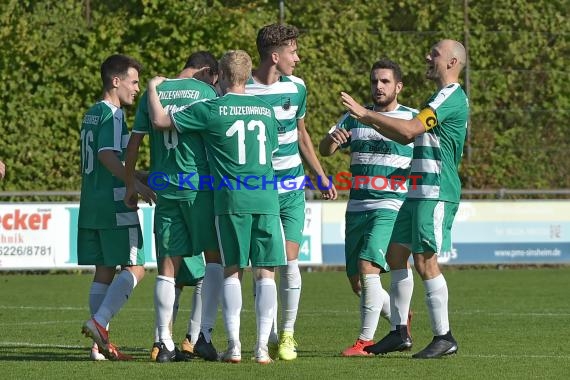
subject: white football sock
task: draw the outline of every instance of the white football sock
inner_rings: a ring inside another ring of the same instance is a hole
[[[360,298],[361,332],[358,339],[369,341],[373,339],[377,327],[381,309],[384,302],[383,295],[381,291],[382,287],[380,280],[380,276],[377,274],[365,274],[361,276],[361,287],[362,289]]]
[[[192,307],[189,320],[188,322],[187,335],[190,335],[191,340],[190,341],[191,344],[195,344],[198,339],[201,326],[202,308],[202,290],[203,280],[199,280],[195,286],[192,298]]]
[[[179,306],[180,299],[183,289],[178,287],[175,287],[175,299],[173,307],[172,322],[171,320],[170,329],[170,330],[172,334],[172,329],[177,317]],[[155,325],[155,338],[154,342],[158,342],[160,341],[160,337],[159,332],[157,327]]]
[[[280,278],[280,298],[282,306],[282,331],[293,332],[298,310],[300,298],[302,281],[298,263],[298,260],[287,261],[287,265],[279,268]]]
[[[211,333],[214,327],[219,304],[222,293],[224,281],[222,265],[217,263],[207,263],[201,291],[202,305],[201,325],[200,330],[207,342],[211,342]]]
[[[104,299],[109,285],[107,284],[96,282],[92,282],[89,293],[89,303],[90,313],[92,317],[96,314]]]
[[[170,323],[172,319],[173,306],[175,301],[175,278],[159,275],[156,278],[154,297],[156,324],[156,328],[158,329],[159,341],[164,343],[167,349],[170,351],[174,350],[174,344],[170,329]]]
[[[240,323],[240,316],[242,305],[241,283],[239,279],[235,277],[229,277],[224,279],[222,301],[222,309],[227,336],[229,341],[238,342],[240,341],[239,337]]]
[[[270,333],[269,336],[269,342],[276,343],[280,342],[279,341],[278,330],[278,304],[276,301],[275,307],[273,311],[274,312],[273,316],[273,320]],[[256,284],[255,277],[253,277],[253,292],[254,302],[255,304],[256,290]]]
[[[432,279],[424,281],[426,296],[426,302],[434,336],[442,335],[446,334],[449,330],[448,303],[448,290],[445,278],[442,273],[440,275]]]
[[[117,314],[122,307],[126,302],[137,284],[137,280],[134,274],[127,270],[123,270],[115,278],[108,288],[104,299],[96,313],[94,318],[101,326],[107,326],[112,317]]]
[[[391,330],[394,331],[397,325],[407,325],[407,322],[414,285],[413,274],[411,269],[391,270],[390,306],[391,314]]]
[[[277,293],[275,280],[270,278],[261,278],[256,281],[256,295],[255,304],[257,327],[257,340],[258,346],[264,347],[267,345],[272,327],[275,314],[275,308],[277,304]]]

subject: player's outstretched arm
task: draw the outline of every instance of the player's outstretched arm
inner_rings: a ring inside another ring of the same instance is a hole
[[[300,153],[313,173],[321,178],[322,189],[320,189],[323,198],[329,200],[335,200],[338,195],[336,188],[333,183],[330,182],[325,173],[317,157],[310,137],[307,131],[304,123],[304,119],[299,119],[297,122],[299,147]]]
[[[343,105],[348,109],[352,117],[363,123],[372,127],[385,136],[397,142],[405,145],[413,142],[416,136],[426,132],[426,129],[422,123],[417,117],[410,120],[401,119],[385,116],[367,109],[354,100],[349,94],[341,91],[341,97]]]

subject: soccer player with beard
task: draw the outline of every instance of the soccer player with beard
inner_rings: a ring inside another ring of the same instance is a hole
[[[467,58],[464,46],[459,41],[444,39],[434,44],[426,57],[426,77],[437,85],[437,89],[427,101],[418,115],[411,120],[397,120],[368,110],[357,103],[347,93],[341,93],[342,100],[352,116],[392,139],[404,143],[414,142],[414,151],[412,163],[412,174],[420,177],[417,186],[411,188],[398,216],[387,258],[392,271],[391,286],[392,331],[376,344],[366,347],[365,351],[378,354],[409,349],[412,343],[406,332],[405,317],[410,304],[413,290],[413,279],[406,267],[409,256],[413,253],[414,265],[424,283],[427,306],[434,338],[424,349],[411,357],[419,359],[437,358],[458,352],[458,345],[451,332],[448,313],[448,290],[446,281],[438,265],[437,257],[440,253],[451,250],[451,227],[460,202],[461,186],[458,170],[461,159],[469,115],[469,101],[459,82],[459,76],[465,66]]]
[[[380,274],[389,271],[386,254],[398,212],[406,196],[407,184],[404,180],[410,173],[413,144],[402,145],[382,135],[373,128],[363,124],[346,113],[322,140],[319,147],[320,153],[324,156],[330,156],[342,148],[351,148],[351,164],[350,168],[353,178],[359,176],[360,180],[353,182],[345,215],[346,226],[345,243],[346,272],[353,290],[360,298],[361,327],[359,336],[355,343],[342,352],[342,356],[366,356],[371,354],[364,351],[365,347],[372,345],[380,315],[390,320],[390,297],[381,285]],[[366,108],[389,117],[410,120],[419,112],[398,103],[398,95],[403,88],[401,68],[394,62],[387,59],[381,59],[372,65],[370,76],[370,87],[373,105]]]

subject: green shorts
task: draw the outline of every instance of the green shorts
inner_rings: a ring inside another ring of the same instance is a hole
[[[159,197],[155,210],[154,223],[157,257],[167,257],[182,256],[187,257],[200,254],[205,250],[212,250],[217,251],[217,241],[214,224],[213,213],[213,196],[212,192],[200,191],[196,193],[192,200],[181,200]]]
[[[348,277],[359,274],[358,262],[362,259],[377,264],[385,271],[389,271],[389,267],[386,261],[386,254],[398,212],[390,209],[380,209],[376,210],[363,212],[347,212],[345,215],[345,248],[346,270]]]
[[[145,265],[145,258],[143,250],[143,240],[140,226],[133,226],[133,227],[117,229],[90,229],[78,228],[78,235],[77,245],[78,265],[96,265],[114,267],[119,265],[124,266],[141,265]]]
[[[283,230],[279,216],[262,214],[225,214],[216,216],[216,226],[223,266],[227,267],[236,265],[240,268],[245,268],[251,263],[252,267],[272,267],[285,265],[286,260]]]
[[[301,245],[305,221],[305,195],[303,191],[292,191],[279,194],[280,214],[281,221],[285,234],[285,239]]]
[[[410,245],[412,253],[438,253],[451,251],[451,230],[454,218],[460,204],[436,200],[425,200],[407,199],[403,204],[396,220],[396,226],[391,238],[391,242]]]
[[[193,242],[196,242],[195,251],[200,253],[204,251],[213,251],[218,252],[219,250],[215,226],[214,201],[214,191],[198,191],[198,192],[190,217],[191,221],[190,232]]]
[[[184,257],[176,278],[176,285],[190,286],[194,286],[204,277],[205,273],[205,261],[203,255],[197,255],[190,257]]]

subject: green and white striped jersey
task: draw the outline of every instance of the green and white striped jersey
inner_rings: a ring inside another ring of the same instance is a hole
[[[412,162],[412,174],[420,177],[416,188],[410,190],[407,198],[416,199],[431,199],[459,203],[461,193],[461,184],[458,172],[458,168],[461,160],[466,133],[469,114],[469,103],[466,94],[458,83],[453,83],[433,94],[426,103],[426,107],[433,109],[437,119],[437,125],[425,133],[416,137],[414,144],[414,154]]]
[[[79,228],[98,229],[111,229],[126,228],[140,224],[137,212],[126,207],[123,201],[126,190],[124,182],[115,177],[97,158],[98,151],[111,150],[117,153],[119,159],[123,161],[129,137],[128,131],[123,110],[106,101],[100,101],[90,108],[83,117],[80,134],[81,140],[81,165],[82,181],[78,224]]]
[[[246,85],[246,93],[256,95],[272,106],[277,119],[280,123],[278,133],[279,149],[271,161],[280,185],[278,189],[279,194],[291,191],[303,191],[300,185],[304,180],[305,175],[299,150],[297,120],[305,118],[307,93],[304,81],[300,78],[292,76],[281,76],[278,81],[270,85],[264,85],[250,78]],[[285,190],[281,185],[281,179],[286,175],[285,182],[289,184]],[[293,183],[299,184],[293,187]]]
[[[169,186],[165,189],[156,191],[160,196],[172,199],[188,199],[192,196],[192,192],[199,188],[199,177],[210,175],[203,139],[199,133],[181,134],[175,129],[163,130],[153,130],[149,117],[147,100],[148,96],[145,91],[139,103],[132,133],[149,133],[150,141],[151,165],[150,172],[162,172],[167,174]],[[164,108],[169,112],[175,112],[198,100],[215,98],[217,95],[213,87],[201,81],[191,78],[169,79],[161,83],[157,88],[160,101]],[[181,174],[184,179],[180,186]]]
[[[360,212],[384,208],[398,211],[405,198],[409,184],[408,179],[411,166],[413,144],[403,145],[384,136],[371,127],[361,123],[346,113],[336,124],[335,128],[343,128],[352,133],[348,143],[343,144],[342,148],[350,147],[351,153],[351,160],[350,169],[353,180],[346,212]],[[419,111],[399,104],[394,111],[380,113],[390,117],[411,120]],[[367,176],[366,182],[362,179],[360,181],[353,179],[357,176]],[[374,109],[370,105],[367,109]]]

